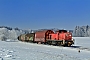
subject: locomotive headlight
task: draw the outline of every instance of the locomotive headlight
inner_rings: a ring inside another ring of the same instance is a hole
[[[71,36],[70,34],[69,36]]]
[[[73,43],[74,45],[75,39],[72,38]]]

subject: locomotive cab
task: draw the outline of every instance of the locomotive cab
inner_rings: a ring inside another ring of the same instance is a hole
[[[47,40],[50,44],[53,43],[51,44],[60,45],[70,46],[75,43],[74,42],[72,39],[72,33],[68,32],[66,31],[68,30],[60,30],[56,31],[56,33],[50,34],[49,35],[49,40]]]

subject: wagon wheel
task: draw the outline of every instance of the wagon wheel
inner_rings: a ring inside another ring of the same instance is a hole
[[[41,42],[38,42],[38,44],[41,44]]]

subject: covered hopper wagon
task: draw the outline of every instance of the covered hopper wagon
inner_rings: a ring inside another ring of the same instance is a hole
[[[25,39],[25,35],[27,34],[20,34],[22,35],[18,36],[18,40],[23,41],[24,43]]]
[[[18,40],[26,42],[34,42],[35,34],[36,33],[29,33],[27,34],[23,34],[19,36],[18,35]]]
[[[47,41],[49,38],[49,34],[53,34],[55,33],[51,30],[42,30],[44,31],[39,31],[35,33],[35,40],[34,41],[38,43],[47,43]]]

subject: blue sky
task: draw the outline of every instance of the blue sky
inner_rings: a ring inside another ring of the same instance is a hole
[[[15,28],[13,27],[18,27],[24,29],[33,29],[48,28],[59,28],[70,29],[74,29],[76,25],[80,26],[85,25],[90,25],[90,0],[0,0],[0,26],[9,26]]]

